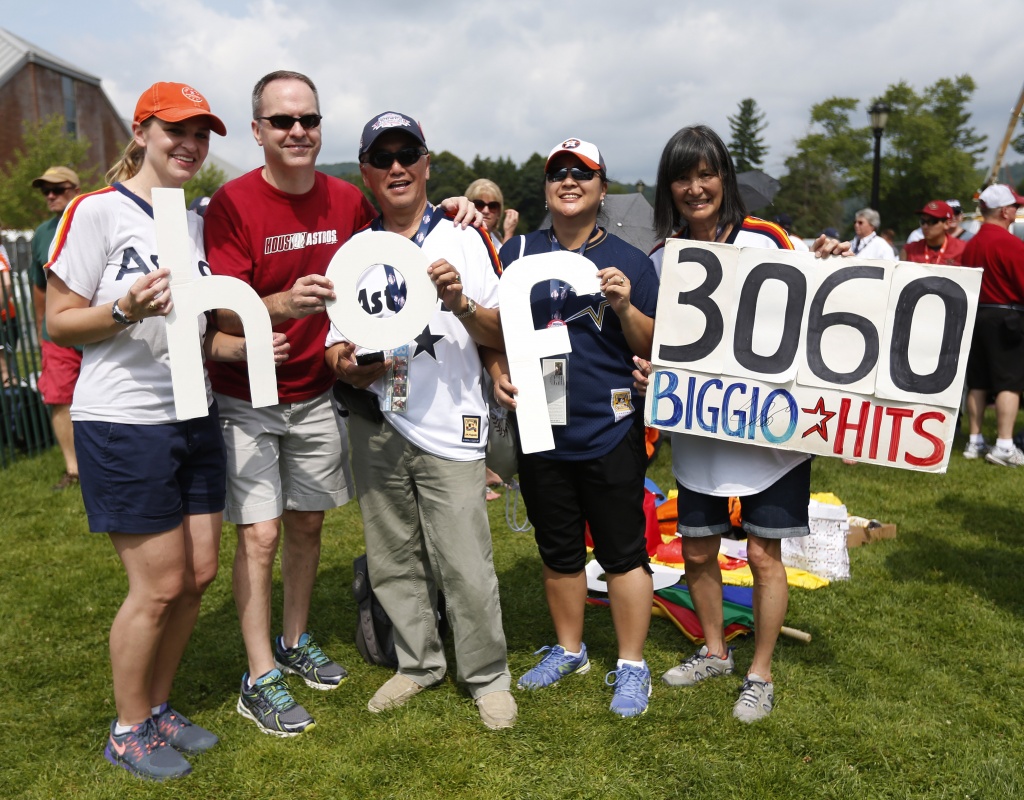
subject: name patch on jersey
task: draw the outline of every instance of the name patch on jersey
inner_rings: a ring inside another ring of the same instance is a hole
[[[265,255],[281,252],[302,249],[307,247],[324,244],[329,245],[338,243],[337,229],[321,231],[309,232],[299,232],[269,237],[265,241]]]
[[[468,443],[480,443],[481,439],[481,416],[475,416],[463,415],[463,434],[462,441]]]
[[[613,389],[611,392],[611,406],[616,423],[617,422],[631,415],[634,410],[631,397],[631,393],[629,389]]]

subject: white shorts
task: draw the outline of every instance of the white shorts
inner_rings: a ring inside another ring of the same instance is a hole
[[[284,510],[305,511],[325,511],[345,504],[354,494],[349,464],[347,427],[345,421],[335,414],[329,392],[309,400],[254,409],[250,402],[215,393],[221,414],[221,423],[227,454],[227,492],[224,519],[235,524],[251,524],[280,518]]]

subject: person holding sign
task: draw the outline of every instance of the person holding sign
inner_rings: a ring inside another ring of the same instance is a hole
[[[458,667],[458,677],[476,703],[482,721],[490,730],[513,727],[517,714],[508,667],[486,504],[480,490],[484,480],[488,409],[481,388],[482,366],[478,347],[504,348],[496,307],[499,268],[485,230],[464,230],[426,199],[431,160],[420,124],[407,115],[384,111],[365,124],[359,146],[360,172],[382,210],[368,232],[356,237],[406,237],[422,250],[436,297],[430,287],[429,322],[418,336],[375,363],[355,354],[355,346],[333,324],[326,340],[326,362],[343,382],[372,393],[359,407],[351,403],[349,428],[352,462],[364,526],[368,567],[375,593],[392,621],[399,664],[397,674],[381,686],[367,704],[370,711],[378,714],[403,705],[424,689],[441,682],[447,670],[444,649],[437,625],[438,589],[444,593]],[[360,278],[359,296],[406,297],[410,283],[400,277],[399,265],[376,264]],[[383,301],[369,309],[370,318],[383,319],[411,312],[412,294],[407,305]]]
[[[164,317],[173,309],[169,268],[158,268],[151,193],[158,187],[179,188],[199,171],[208,153],[210,132],[225,135],[225,127],[198,90],[180,83],[156,83],[139,98],[132,125],[133,136],[122,157],[106,176],[112,186],[73,199],[57,228],[48,274],[45,323],[55,344],[83,347],[84,355],[71,409],[83,497],[91,531],[107,532],[128,576],[129,591],[110,628],[110,648],[117,719],[111,725],[105,755],[108,760],[142,778],[160,780],[187,775],[192,769],[181,753],[198,754],[217,744],[217,736],[191,722],[168,705],[173,679],[197,618],[203,593],[216,576],[224,501],[225,453],[216,406],[206,382],[210,415],[182,422],[176,420]],[[200,316],[204,353],[208,359],[245,360],[245,340],[209,328]],[[192,264],[197,275],[207,272],[200,217],[188,214]],[[287,357],[283,334],[274,338],[277,361]]]
[[[770,661],[788,606],[787,576],[781,558],[781,538],[807,535],[811,456],[803,453],[672,433],[673,470],[678,486],[679,529],[682,539],[688,587],[705,636],[705,644],[695,654],[663,675],[663,682],[673,686],[691,686],[704,679],[732,673],[735,661],[724,639],[721,573],[717,559],[722,535],[730,530],[729,496],[742,497],[743,527],[748,536],[747,552],[754,579],[755,654],[732,714],[743,722],[754,722],[771,712],[774,695]],[[731,156],[721,138],[707,126],[699,125],[680,129],[666,144],[659,163],[655,203],[655,223],[660,238],[671,237],[770,249],[794,249],[785,232],[775,224],[746,215]],[[835,250],[835,243],[820,236],[814,246],[820,253]],[[651,254],[660,276],[662,268],[663,244]],[[641,384],[646,379],[635,372]]]
[[[560,280],[542,280],[533,287],[530,298],[535,329],[566,325],[572,350],[567,354],[541,360],[555,443],[553,450],[520,455],[519,478],[543,564],[543,583],[557,641],[517,683],[519,689],[536,690],[591,668],[583,636],[586,589],[585,525],[589,524],[595,555],[605,571],[618,647],[618,663],[605,679],[615,690],[610,710],[626,718],[646,713],[651,691],[650,672],[642,654],[650,619],[653,586],[646,548],[643,500],[646,457],[642,407],[632,386],[633,355],[650,358],[658,284],[650,259],[642,252],[595,224],[607,190],[606,165],[596,145],[571,138],[552,149],[546,163],[545,196],[552,226],[511,240],[499,252],[504,267],[525,256],[560,251],[576,252],[593,262],[602,289],[600,294],[580,295]],[[506,408],[514,409],[516,391],[506,370],[493,372],[496,399]]]

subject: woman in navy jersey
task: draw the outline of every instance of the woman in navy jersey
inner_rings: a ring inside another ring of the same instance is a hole
[[[729,496],[740,496],[749,563],[754,579],[755,651],[732,714],[743,722],[754,722],[771,712],[774,696],[770,661],[788,606],[787,576],[781,558],[781,539],[807,535],[811,456],[802,453],[672,433],[673,471],[678,487],[679,525],[689,591],[707,642],[695,654],[663,675],[663,682],[673,686],[691,686],[704,679],[733,673],[735,660],[724,639],[721,571],[717,560],[722,534],[730,531]],[[721,138],[707,126],[695,125],[676,132],[664,147],[658,170],[655,204],[655,222],[659,239],[678,238],[769,249],[794,249],[789,238],[779,226],[746,214],[731,156]],[[849,248],[823,236],[814,244],[819,256]],[[651,254],[660,277],[662,269],[663,245]],[[641,385],[647,381],[643,372],[634,373]]]
[[[499,255],[505,268],[524,256],[561,251],[577,253],[594,263],[602,293],[581,296],[561,281],[545,279],[534,285],[531,297],[534,327],[567,326],[572,352],[541,361],[550,404],[557,408],[561,424],[553,424],[554,450],[519,456],[520,483],[542,559],[544,588],[555,631],[556,644],[541,649],[542,660],[518,680],[519,689],[538,690],[570,675],[586,673],[591,667],[583,637],[586,584],[585,527],[589,524],[595,555],[607,575],[612,617],[618,641],[618,662],[605,679],[615,690],[610,710],[626,718],[645,713],[650,693],[650,672],[642,656],[652,604],[652,582],[646,549],[643,494],[646,463],[642,411],[631,375],[634,355],[649,359],[658,281],[647,255],[595,224],[607,189],[605,163],[596,145],[572,138],[553,148],[546,162],[545,196],[552,227],[508,240]],[[493,370],[499,403],[513,409],[515,389],[506,374]]]
[[[176,419],[164,317],[174,308],[168,268],[159,268],[151,193],[158,187],[179,188],[200,170],[208,151],[211,130],[223,136],[226,128],[200,93],[183,83],[156,83],[139,98],[132,125],[133,138],[107,177],[111,186],[76,198],[67,208],[56,233],[48,274],[46,310],[48,330],[57,345],[83,345],[83,361],[71,408],[83,498],[91,531],[107,533],[127,573],[128,593],[112,624],[109,641],[117,718],[111,724],[104,755],[112,763],[146,779],[161,780],[187,775],[192,768],[181,753],[198,754],[217,744],[218,737],[176,712],[168,703],[173,679],[197,619],[202,595],[216,575],[225,487],[225,450],[207,379],[208,416],[180,422]],[[244,360],[245,339],[206,329],[205,315],[197,319],[207,359]],[[190,266],[196,278],[207,272],[200,217],[188,214]],[[277,359],[283,360],[287,347],[280,335],[275,336]]]

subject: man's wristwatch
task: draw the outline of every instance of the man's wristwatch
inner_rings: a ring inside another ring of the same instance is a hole
[[[134,321],[129,320],[119,306],[117,301],[115,300],[112,306],[111,313],[113,320],[120,325],[127,326],[134,324]]]
[[[467,318],[475,313],[477,307],[475,301],[467,297],[467,307],[465,311],[458,314],[454,314],[454,318],[461,320]]]

